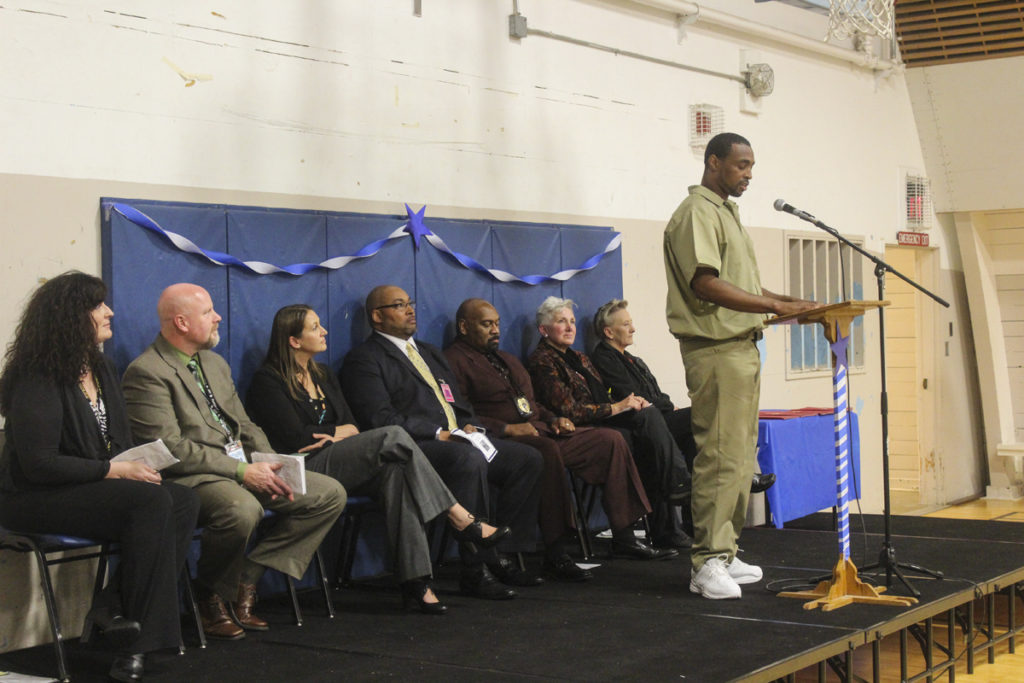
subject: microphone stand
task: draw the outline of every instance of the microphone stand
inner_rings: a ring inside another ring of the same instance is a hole
[[[886,586],[891,587],[894,575],[916,597],[920,597],[920,591],[910,584],[901,570],[909,570],[938,579],[944,578],[942,572],[914,564],[897,561],[891,533],[891,502],[890,469],[888,442],[888,404],[885,359],[885,307],[881,305],[878,309],[881,372],[880,377],[881,426],[882,434],[883,496],[884,541],[877,562],[861,568],[861,572],[883,568],[886,575]],[[884,300],[884,279],[887,272],[900,278],[947,309],[951,304],[901,273],[884,261],[843,236],[836,230],[809,214],[798,210],[791,213],[825,231],[875,264],[874,271],[877,283],[878,301]]]

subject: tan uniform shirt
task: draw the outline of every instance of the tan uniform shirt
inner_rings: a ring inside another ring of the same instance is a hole
[[[713,268],[722,280],[753,294],[762,295],[760,277],[752,240],[740,223],[737,205],[701,185],[689,186],[689,195],[676,210],[665,229],[663,247],[668,288],[667,301],[667,317],[671,333],[679,338],[700,338],[718,340],[735,338],[763,328],[764,315],[734,311],[698,298],[690,285],[698,267]]]

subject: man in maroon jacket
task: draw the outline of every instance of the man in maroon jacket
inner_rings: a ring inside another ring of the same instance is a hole
[[[564,468],[568,467],[587,482],[604,487],[602,501],[613,532],[613,546],[616,552],[638,559],[663,559],[677,555],[677,551],[654,549],[635,538],[631,527],[650,507],[629,449],[621,434],[609,428],[576,427],[568,418],[556,416],[535,401],[533,389],[527,370],[515,356],[499,350],[500,320],[496,309],[484,299],[468,299],[461,304],[456,315],[457,339],[444,351],[461,392],[488,431],[498,437],[522,442],[539,450],[545,459],[539,517],[546,550],[545,571],[556,579],[578,581],[590,579],[590,572],[578,568],[566,554],[565,542],[572,532],[572,517]]]

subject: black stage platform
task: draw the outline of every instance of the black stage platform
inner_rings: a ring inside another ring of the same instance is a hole
[[[765,582],[746,587],[739,601],[709,601],[688,593],[689,565],[687,558],[655,563],[603,558],[594,580],[583,585],[550,583],[521,591],[518,600],[497,603],[466,598],[455,593],[457,568],[442,567],[437,584],[450,610],[444,618],[400,613],[397,592],[369,586],[339,590],[335,594],[338,617],[328,621],[317,592],[302,595],[306,619],[302,627],[293,626],[287,601],[262,602],[258,612],[272,622],[272,629],[237,642],[212,642],[204,651],[193,647],[183,656],[158,656],[147,668],[147,681],[323,681],[384,679],[464,681],[550,679],[581,680],[770,681],[865,645],[934,617],[973,619],[973,600],[1009,588],[1011,605],[1016,582],[1024,580],[1024,524],[895,517],[892,525],[898,558],[945,572],[946,580],[913,579],[923,596],[920,604],[905,608],[853,605],[828,613],[804,610],[800,601],[778,598],[769,590],[785,579],[805,579],[830,571],[835,562],[836,542],[829,515],[816,515],[793,522],[786,529],[756,528],[743,532],[744,560],[764,567]],[[881,546],[881,517],[853,515],[853,554],[858,566],[874,560]],[[0,655],[0,668],[44,676],[57,671],[50,646]],[[68,649],[73,681],[104,680],[109,655],[74,643]],[[979,642],[974,632],[966,642]],[[861,535],[862,520],[869,536]]]

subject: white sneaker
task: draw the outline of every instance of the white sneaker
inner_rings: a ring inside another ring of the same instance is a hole
[[[736,584],[751,584],[760,581],[763,577],[763,573],[760,567],[748,564],[744,562],[736,555],[728,566],[728,574],[734,580]]]
[[[692,576],[690,584],[690,591],[710,599],[737,599],[741,597],[742,592],[738,584],[730,577],[727,565],[728,555],[721,555],[707,560],[696,574]]]

